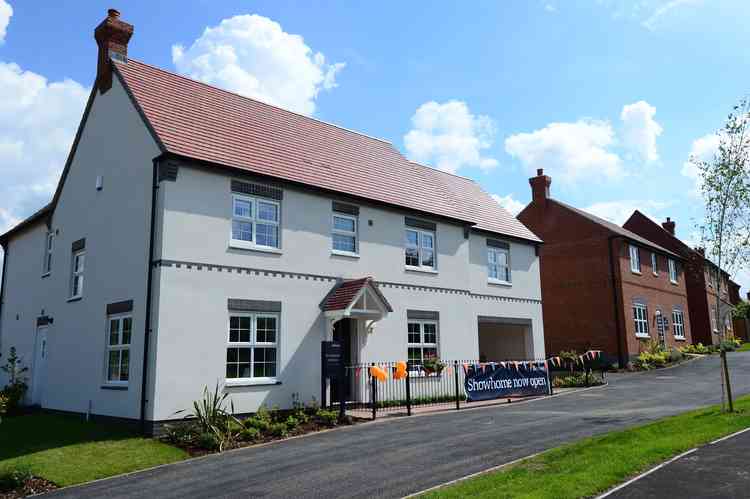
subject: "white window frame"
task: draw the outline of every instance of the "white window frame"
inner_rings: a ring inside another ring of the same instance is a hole
[[[133,336],[133,330],[134,322],[132,312],[127,313],[108,315],[106,326],[104,372],[104,383],[108,385],[127,386],[130,378],[129,374],[132,358],[130,354]],[[115,351],[118,351],[117,379],[110,379],[109,375],[110,369],[110,354]],[[125,350],[128,354],[128,368],[126,380],[122,380],[122,355]],[[123,343],[123,326],[126,319],[130,319],[130,337],[128,343]],[[110,338],[112,330],[112,323],[116,321],[118,323],[117,340],[116,344],[110,344]]]
[[[422,368],[425,359],[424,350],[427,349],[435,349],[436,359],[440,360],[440,347],[439,349],[440,340],[439,321],[426,319],[407,319],[407,361],[410,365],[409,367],[410,371],[421,375],[423,373]],[[408,351],[412,348],[419,348],[421,362],[419,365],[420,369],[414,369],[410,359]],[[416,343],[409,341],[409,325],[418,323],[419,327],[420,342]],[[429,343],[425,342],[425,332],[424,325],[435,325],[435,343]]]
[[[331,253],[348,256],[359,256],[358,217],[354,215],[345,214],[337,212],[333,212],[331,219],[331,228],[332,232],[331,243]],[[334,247],[335,243],[334,235],[336,234],[348,237],[354,237],[354,251],[349,251],[337,249]],[[350,232],[341,229],[337,229],[335,222],[336,218],[351,220],[354,224],[354,230]]]
[[[263,250],[270,251],[276,251],[280,250],[281,244],[281,203],[267,198],[257,197],[233,193],[231,197],[230,246],[238,248]],[[276,240],[277,246],[257,244],[258,227],[259,224],[275,226],[277,234]],[[252,224],[251,236],[252,240],[248,241],[234,238],[233,226],[235,221],[238,221]],[[270,204],[275,206],[277,215],[277,221],[272,221],[259,218],[259,205],[262,203]],[[235,212],[235,202],[239,200],[250,203],[251,207],[251,217],[236,216]]]
[[[55,235],[53,231],[49,231],[46,235],[45,240],[45,246],[43,258],[42,276],[46,276],[51,273],[52,265],[52,261],[54,246],[54,239]]]
[[[673,325],[673,334],[676,339],[685,339],[684,326],[684,314],[682,310],[677,309],[673,309],[672,315]]]
[[[508,285],[512,285],[512,276],[510,256],[510,249],[502,248],[491,246],[487,246],[487,265],[488,281],[491,283],[495,283]],[[503,267],[499,262],[498,256],[502,253],[506,255],[506,265]],[[499,277],[492,277],[492,268],[496,266],[496,272]],[[490,255],[495,254],[495,263],[490,262]],[[501,271],[504,267],[505,271],[503,277],[501,277]]]
[[[715,309],[714,307],[711,307],[710,315],[711,321],[712,329],[714,333],[718,333],[719,332],[718,327],[718,322]]]
[[[677,264],[675,260],[671,258],[668,258],[669,279],[671,283],[676,284],[678,283],[677,266]]]
[[[422,229],[406,226],[404,233],[404,260],[405,268],[411,270],[418,270],[434,272],[437,271],[437,244],[436,231]],[[411,265],[406,263],[406,250],[409,248],[416,248],[419,262],[419,265]],[[423,264],[423,250],[428,250],[433,252],[433,265],[431,266]],[[417,233],[417,244],[416,246],[409,244],[406,235],[409,231]],[[432,238],[432,248],[425,248],[423,245],[423,238],[426,234]]]
[[[641,274],[640,265],[640,258],[639,249],[637,245],[629,244],[630,268],[633,273],[637,274]]]
[[[86,255],[86,249],[82,249],[74,252],[73,251],[71,264],[70,293],[70,299],[75,299],[83,297],[83,290]],[[79,257],[81,260],[81,265],[78,269],[78,263]],[[80,285],[76,286],[76,278],[79,284]]]
[[[659,275],[658,264],[658,257],[657,253],[653,252],[651,254],[651,258],[652,272],[654,276],[658,276]]]
[[[641,338],[650,338],[649,329],[649,318],[647,305],[640,303],[633,303],[632,307],[633,309],[633,316],[635,328],[635,336]]]
[[[280,366],[280,356],[279,343],[281,331],[281,323],[280,314],[271,312],[257,312],[229,311],[227,325],[227,341],[225,351],[223,366],[225,381],[225,385],[250,384],[273,384],[277,382]],[[250,377],[246,377],[226,378],[226,372],[227,364],[226,353],[231,348],[246,348],[250,350]],[[275,376],[268,376],[258,377],[254,376],[255,358],[255,348],[274,348],[276,352],[275,357]],[[231,317],[246,317],[250,318],[250,337],[248,342],[239,341],[235,342],[231,341]],[[263,342],[257,341],[257,318],[274,318],[276,325],[275,342]]]

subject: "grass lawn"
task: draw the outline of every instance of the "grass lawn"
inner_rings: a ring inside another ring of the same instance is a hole
[[[741,352],[750,351],[750,342],[745,342],[735,351],[737,351]]]
[[[3,418],[0,428],[0,472],[7,468],[18,467],[28,468],[35,475],[51,481],[60,486],[71,485],[184,459],[189,456],[185,451],[154,440],[140,437],[134,430],[117,425],[91,422],[87,423],[77,416],[36,413],[22,416]]]
[[[737,399],[735,406],[738,412],[731,414],[722,414],[717,406],[667,418],[647,425],[590,438],[556,448],[502,470],[477,477],[427,494],[422,497],[447,498],[475,497],[498,498],[575,498],[591,496],[604,491],[634,475],[689,449],[750,426],[750,395]]]

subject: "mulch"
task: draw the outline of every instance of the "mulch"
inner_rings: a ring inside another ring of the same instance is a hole
[[[38,477],[32,477],[24,483],[23,487],[10,491],[0,492],[0,499],[15,499],[38,494],[49,492],[58,488],[58,486],[51,481]]]

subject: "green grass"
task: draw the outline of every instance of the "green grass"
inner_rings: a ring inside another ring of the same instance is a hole
[[[0,472],[8,468],[21,467],[30,469],[33,474],[49,480],[60,486],[65,486],[84,482],[167,463],[178,461],[188,457],[186,452],[158,441],[141,437],[133,430],[119,425],[87,422],[76,416],[36,413],[22,416],[4,418],[0,426]]]
[[[750,395],[736,400],[737,413],[723,415],[718,407],[711,407],[660,420],[654,423],[627,430],[614,432],[559,447],[497,472],[489,473],[424,495],[429,498],[457,498],[468,497],[491,498],[553,498],[557,499],[587,497],[600,493],[636,474],[689,449],[750,426]]]
[[[750,342],[746,342],[742,344],[736,351],[741,352],[750,351]]]

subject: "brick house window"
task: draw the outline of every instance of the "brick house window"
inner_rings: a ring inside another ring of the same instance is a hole
[[[671,282],[676,285],[677,281],[677,268],[676,261],[672,259],[668,259],[668,265],[670,282]]]
[[[652,271],[655,276],[658,276],[658,257],[656,253],[652,252],[651,255],[651,259]]]
[[[639,250],[637,246],[631,244],[629,245],[630,265],[631,271],[634,273],[640,274],[640,267]]]
[[[675,309],[672,314],[674,331],[674,338],[685,339],[684,330],[684,316],[682,311]]]
[[[635,333],[637,337],[649,337],[649,328],[648,311],[647,306],[639,303],[635,303],[637,304],[633,304],[633,313],[635,329]]]

